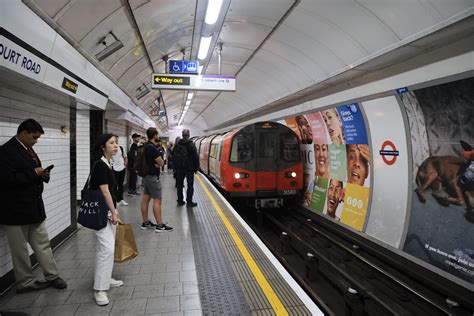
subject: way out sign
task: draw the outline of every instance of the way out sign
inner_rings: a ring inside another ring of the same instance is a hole
[[[152,74],[152,89],[188,90],[223,91],[236,91],[236,81],[235,77],[231,76],[205,75],[169,74]]]

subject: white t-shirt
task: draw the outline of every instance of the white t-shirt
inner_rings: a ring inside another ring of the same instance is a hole
[[[116,154],[112,156],[112,161],[111,159],[113,170],[119,172],[119,171],[123,171],[125,168],[125,160],[124,162],[125,155],[126,153],[121,149],[122,147],[121,145],[120,147]]]

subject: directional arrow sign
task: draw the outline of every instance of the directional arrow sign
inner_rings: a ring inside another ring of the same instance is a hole
[[[152,89],[188,90],[196,90],[219,91],[236,91],[236,80],[234,76],[200,75],[192,75],[158,74],[152,74]]]

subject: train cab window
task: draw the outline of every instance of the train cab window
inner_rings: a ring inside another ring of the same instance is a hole
[[[300,160],[300,151],[297,136],[290,132],[283,134],[280,135],[280,153],[281,159],[282,159],[289,162],[295,162]]]
[[[276,143],[275,134],[273,133],[260,133],[259,136],[259,158],[273,158],[275,157],[276,147]]]
[[[230,159],[231,162],[246,162],[251,160],[253,156],[254,140],[253,134],[237,134],[232,141],[232,145]]]

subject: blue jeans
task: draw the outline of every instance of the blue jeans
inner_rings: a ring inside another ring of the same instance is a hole
[[[177,170],[176,173],[177,194],[178,198],[178,202],[184,202],[183,197],[184,199],[183,194],[184,180],[186,177],[187,183],[186,201],[191,204],[194,191],[193,184],[194,186],[194,173],[189,171],[181,170]]]

